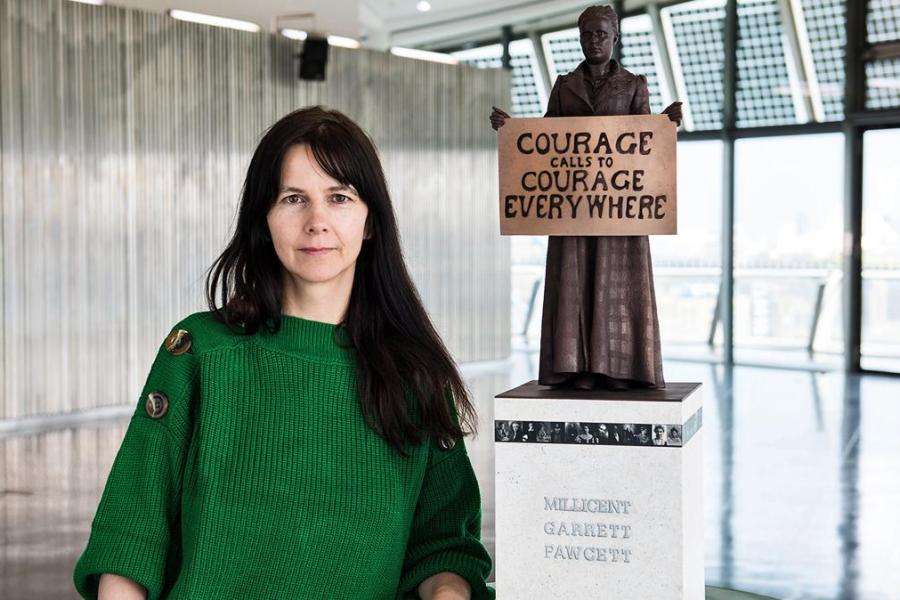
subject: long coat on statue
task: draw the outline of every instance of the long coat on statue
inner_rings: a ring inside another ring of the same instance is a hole
[[[571,374],[588,372],[634,381],[647,386],[664,387],[658,322],[648,236],[550,236],[548,241],[539,368],[539,385],[550,385],[564,382]],[[611,58],[607,77],[592,83],[584,61],[573,72],[558,77],[551,92],[545,117],[554,117],[650,114],[649,95],[645,76],[632,74]]]

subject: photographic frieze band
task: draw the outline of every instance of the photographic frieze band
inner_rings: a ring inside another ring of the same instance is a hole
[[[601,445],[664,447],[682,447],[702,426],[702,408],[700,408],[683,424],[586,422],[552,421],[495,420],[495,441],[501,442]]]

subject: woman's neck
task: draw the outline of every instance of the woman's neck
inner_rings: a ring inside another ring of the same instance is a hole
[[[283,289],[281,313],[309,320],[335,324],[340,323],[344,318],[348,307],[353,281],[353,271],[350,270],[349,277],[345,279],[339,279],[321,283],[314,283],[298,281],[289,275],[285,275]]]
[[[586,65],[589,74],[592,79],[598,79],[605,76],[609,73],[610,69],[610,63],[611,62],[607,61],[602,63],[593,63],[587,62]]]

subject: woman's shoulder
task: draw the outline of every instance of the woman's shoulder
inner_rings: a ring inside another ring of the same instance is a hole
[[[196,356],[224,348],[231,348],[242,344],[253,337],[244,332],[243,328],[226,323],[222,316],[213,311],[198,311],[188,315],[174,324],[164,342],[167,350],[171,352],[173,347],[192,354]]]
[[[637,74],[630,71],[620,66],[617,70],[615,74],[617,78],[626,81],[634,83],[640,81],[646,84],[647,80],[646,76],[642,74]]]

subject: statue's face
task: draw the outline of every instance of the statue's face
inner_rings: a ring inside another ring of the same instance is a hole
[[[608,19],[601,18],[597,19],[589,19],[583,22],[580,31],[580,44],[586,60],[593,64],[602,64],[608,62],[612,55],[612,51],[618,39],[613,23]]]

